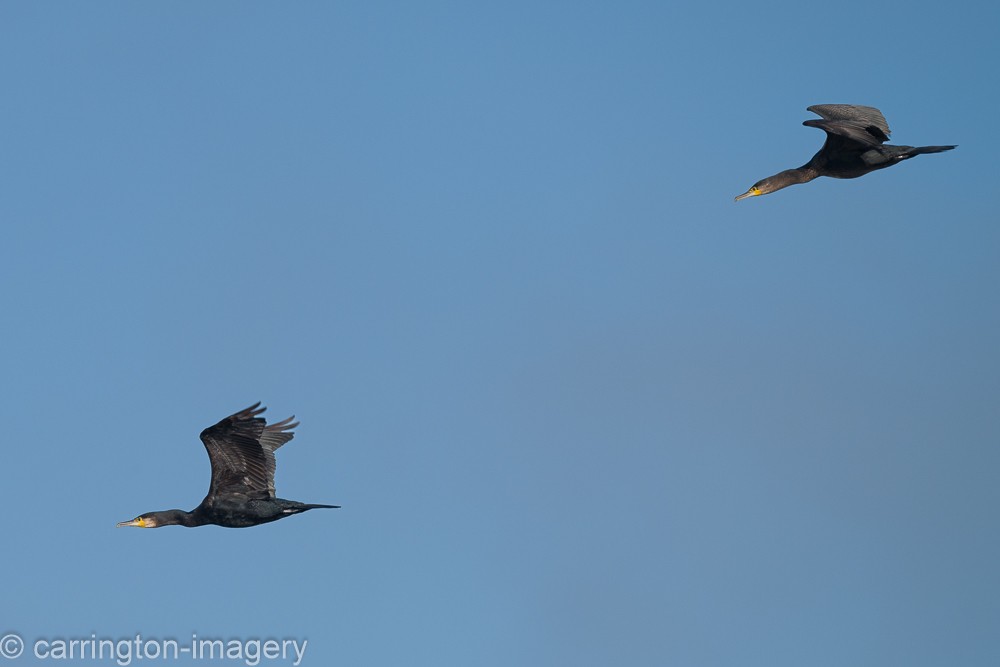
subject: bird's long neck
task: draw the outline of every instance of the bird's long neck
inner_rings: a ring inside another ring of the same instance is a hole
[[[204,525],[204,523],[195,512],[188,512],[177,509],[173,509],[151,513],[155,519],[156,527],[168,525],[179,525],[189,527],[194,527]]]
[[[785,170],[771,178],[777,178],[786,181],[784,187],[791,185],[805,183],[815,179],[820,175],[819,172],[808,164],[798,168]]]

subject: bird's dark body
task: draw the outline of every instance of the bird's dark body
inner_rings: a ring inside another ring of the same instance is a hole
[[[270,499],[256,499],[245,501],[226,498],[216,500],[207,506],[203,503],[190,513],[198,521],[197,525],[205,525],[212,524],[232,528],[242,528],[267,523],[315,508],[336,508],[332,505],[308,504],[278,498]]]
[[[194,527],[210,524],[233,528],[251,527],[317,508],[337,508],[337,505],[309,504],[275,497],[274,491],[275,451],[293,438],[292,429],[298,425],[290,418],[268,426],[264,419],[256,416],[265,411],[257,404],[230,416],[202,432],[201,437],[210,458],[212,473],[210,489],[202,503],[190,512],[175,509],[144,514],[128,522],[122,522],[118,526],[160,527],[167,525]]]
[[[808,110],[820,115],[822,119],[804,121],[804,125],[824,130],[827,134],[827,139],[822,147],[808,163],[797,169],[789,169],[759,181],[745,193],[737,197],[737,201],[746,197],[767,194],[791,185],[808,182],[820,176],[842,179],[858,178],[874,171],[889,167],[920,154],[944,152],[956,146],[929,146],[919,147],[885,144],[891,131],[880,111],[872,107],[853,105],[832,104],[810,106]]]
[[[904,158],[898,157],[892,152],[886,149],[902,149],[911,147],[899,147],[887,145],[882,147],[851,153],[845,152],[830,156],[820,152],[808,163],[801,169],[812,169],[820,175],[836,178],[845,179],[857,178],[873,171],[891,166]]]
[[[842,179],[858,178],[879,169],[883,169],[920,154],[949,150],[953,147],[942,146],[916,147],[884,144],[867,150],[852,151],[842,151],[831,155],[821,151],[808,163],[800,169],[814,169],[819,175]]]

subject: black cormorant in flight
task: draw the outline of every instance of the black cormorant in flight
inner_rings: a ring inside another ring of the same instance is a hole
[[[807,164],[799,168],[786,170],[757,182],[747,192],[736,197],[736,201],[750,197],[767,194],[791,185],[808,182],[820,176],[839,178],[856,178],[876,170],[888,167],[920,154],[944,152],[956,146],[933,146],[915,147],[884,144],[889,138],[890,131],[886,120],[878,109],[872,107],[840,104],[812,105],[807,110],[822,116],[821,120],[804,120],[803,125],[823,129],[827,134],[826,142]]]
[[[274,452],[294,437],[292,431],[299,423],[292,423],[294,417],[269,425],[259,415],[266,410],[258,403],[228,417],[201,432],[201,437],[211,462],[211,482],[208,494],[194,511],[170,510],[146,513],[130,521],[118,523],[117,527],[128,526],[154,528],[169,525],[193,527],[210,524],[236,528],[254,526],[316,508],[338,508],[334,505],[308,504],[276,498],[274,484],[275,463]]]

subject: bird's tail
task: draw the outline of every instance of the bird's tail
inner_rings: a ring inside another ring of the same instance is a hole
[[[312,509],[323,508],[339,508],[340,506],[324,504],[312,504],[300,503],[296,501],[290,501],[279,499],[277,499],[281,507],[281,514],[286,515],[301,513]]]
[[[914,155],[934,153],[938,153],[954,149],[956,145],[951,145],[947,146],[934,146],[914,147],[909,151],[910,155]]]

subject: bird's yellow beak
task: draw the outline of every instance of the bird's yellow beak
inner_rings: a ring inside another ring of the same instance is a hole
[[[145,521],[142,517],[138,517],[132,520],[118,523],[115,527],[138,527],[142,528],[153,527]]]
[[[750,188],[747,192],[736,197],[735,197],[734,201],[738,201],[742,199],[754,196],[757,196],[761,194],[760,189],[755,186]]]

